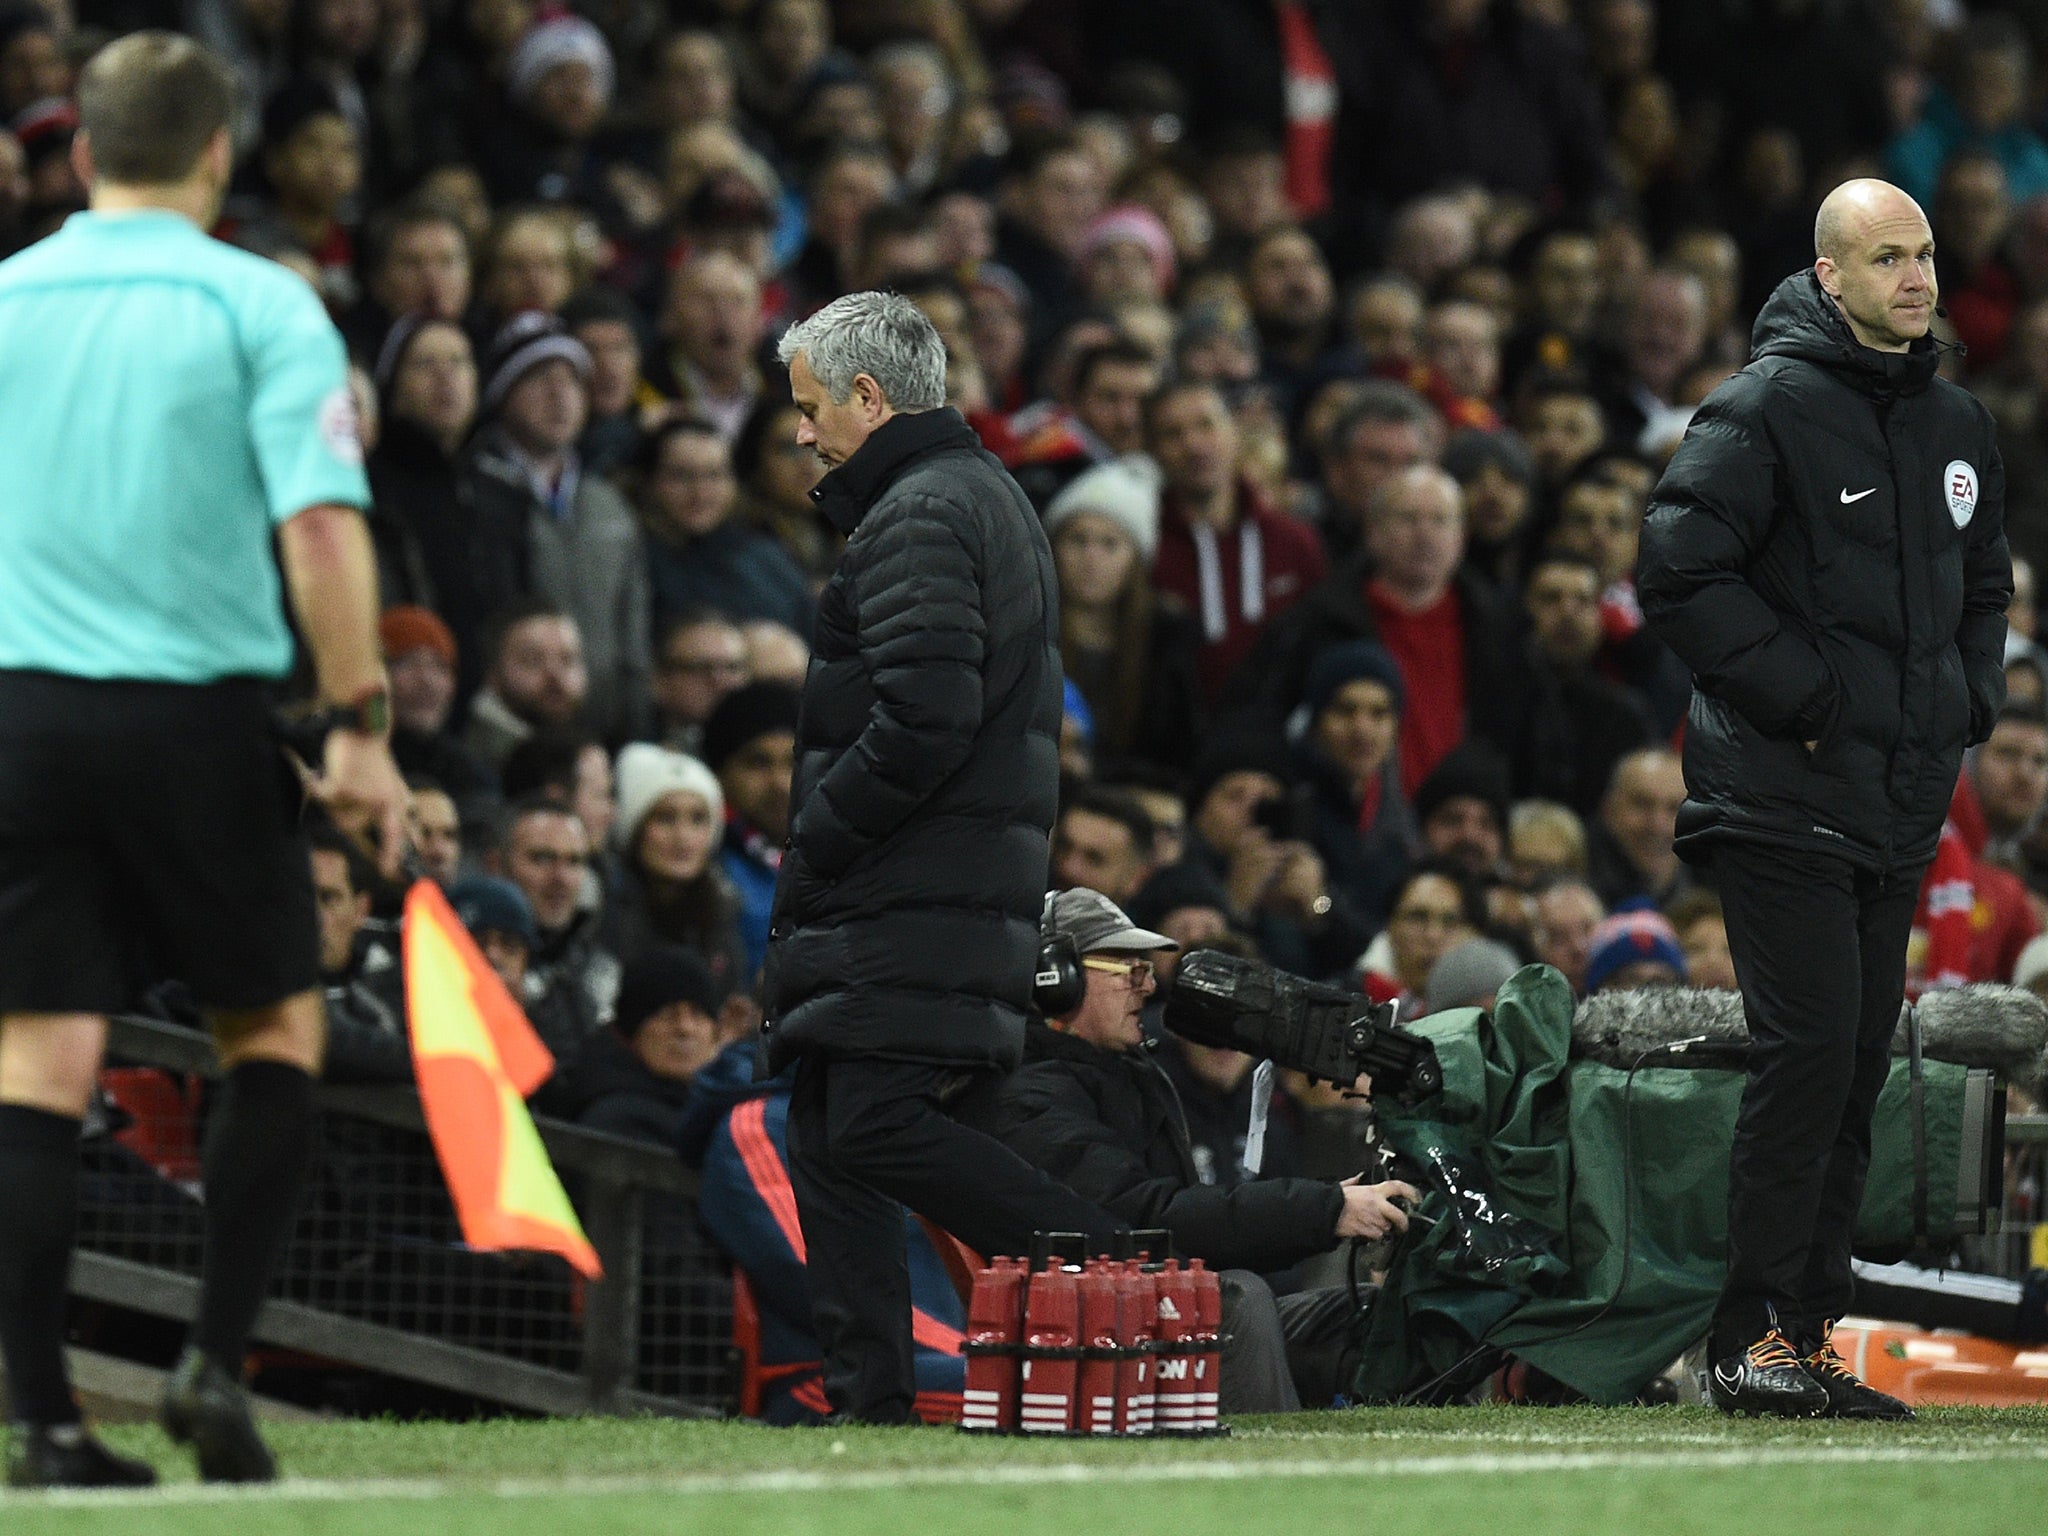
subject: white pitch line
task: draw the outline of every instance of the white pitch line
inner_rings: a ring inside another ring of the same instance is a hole
[[[524,1500],[646,1494],[678,1495],[850,1493],[967,1486],[1067,1486],[1351,1478],[1428,1477],[1614,1470],[1744,1469],[1763,1466],[1988,1462],[2048,1462],[2048,1445],[2036,1443],[1973,1448],[1944,1444],[1880,1446],[1729,1446],[1722,1450],[1657,1454],[1616,1451],[1490,1455],[1206,1460],[1121,1464],[1075,1462],[836,1471],[831,1469],[689,1474],[666,1477],[466,1480],[449,1478],[286,1481],[268,1485],[176,1484],[148,1490],[69,1490],[0,1494],[0,1508],[144,1508],[183,1505],[423,1501],[452,1497]]]
[[[1400,1429],[1323,1429],[1299,1430],[1262,1427],[1237,1431],[1233,1438],[1240,1443],[1422,1442],[1426,1444],[1467,1443],[1504,1446],[1575,1447],[1592,1450],[1616,1443],[1608,1437],[1568,1431],[1532,1431]],[[1631,1434],[1624,1443],[1632,1449],[1693,1446],[1729,1447],[1729,1437],[1709,1430],[1652,1430]],[[1803,1448],[1870,1445],[1868,1438],[1808,1433],[1790,1425],[1774,1439],[1748,1442],[1758,1446],[1785,1446]],[[1999,1444],[2042,1445],[2038,1433],[1973,1429],[1969,1433],[1972,1451]]]

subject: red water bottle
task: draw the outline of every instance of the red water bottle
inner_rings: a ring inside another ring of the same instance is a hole
[[[1116,1434],[1117,1387],[1121,1352],[1118,1328],[1117,1267],[1104,1257],[1089,1261],[1077,1284],[1081,1355],[1077,1375],[1077,1431],[1092,1435]]]
[[[1119,1265],[1115,1277],[1119,1353],[1115,1429],[1116,1434],[1133,1436],[1150,1435],[1155,1429],[1156,1397],[1155,1380],[1158,1300],[1155,1275],[1145,1268],[1143,1261],[1134,1259]]]
[[[1222,1300],[1219,1276],[1197,1258],[1188,1265],[1194,1289],[1195,1323],[1192,1379],[1195,1421],[1192,1427],[1196,1433],[1213,1434],[1220,1431],[1220,1385],[1222,1330]]]
[[[1030,1277],[1024,1322],[1018,1422],[1024,1434],[1066,1434],[1074,1430],[1076,1374],[1080,1356],[1077,1273],[1056,1263]]]
[[[967,1362],[960,1427],[962,1431],[984,1433],[1016,1433],[1018,1423],[1019,1359],[1026,1275],[1023,1260],[997,1256],[990,1267],[975,1274],[962,1352]]]
[[[1194,1373],[1198,1347],[1195,1342],[1197,1307],[1193,1274],[1182,1270],[1177,1260],[1168,1260],[1155,1278],[1157,1295],[1156,1434],[1185,1434],[1196,1430],[1198,1417]]]

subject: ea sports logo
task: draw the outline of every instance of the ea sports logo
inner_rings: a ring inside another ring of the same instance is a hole
[[[1943,483],[1948,509],[1955,527],[1961,529],[1969,523],[1976,507],[1978,496],[1978,475],[1974,467],[1966,461],[1954,460],[1945,467]]]

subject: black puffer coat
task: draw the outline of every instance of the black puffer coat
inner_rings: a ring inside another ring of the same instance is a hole
[[[1931,340],[1898,355],[1861,347],[1810,271],[1785,280],[1758,318],[1752,362],[1703,403],[1653,497],[1642,540],[1638,589],[1647,620],[1697,677],[1684,750],[1688,798],[1678,818],[1680,851],[1694,859],[1716,838],[1739,837],[1831,851],[1873,870],[1909,867],[1933,854],[1966,744],[1986,738],[2004,698],[2002,655],[2012,577],[2003,528],[2004,474],[1989,413],[1967,392],[1934,376],[1938,358]]]
[[[1164,1069],[1145,1051],[1111,1052],[1032,1020],[1027,1033],[1025,1064],[990,1095],[972,1095],[962,1115],[1069,1188],[1138,1228],[1164,1228],[1173,1234],[1176,1252],[1222,1268],[1280,1271],[1333,1247],[1344,1196],[1336,1183],[1296,1178],[1263,1179],[1226,1186],[1200,1183],[1183,1106]]]
[[[1020,1059],[1057,798],[1062,692],[1054,571],[1048,543],[1026,498],[954,410],[894,416],[812,494],[849,542],[819,601],[814,652],[802,695],[789,852],[781,865],[763,984],[772,1071],[805,1050],[1010,1068]]]

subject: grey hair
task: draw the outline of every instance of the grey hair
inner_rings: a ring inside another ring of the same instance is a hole
[[[836,405],[846,403],[857,375],[869,374],[894,410],[909,413],[933,410],[944,404],[946,383],[946,349],[931,321],[907,298],[890,292],[864,291],[842,296],[789,329],[778,343],[777,357],[787,367],[802,353],[814,375]]]

